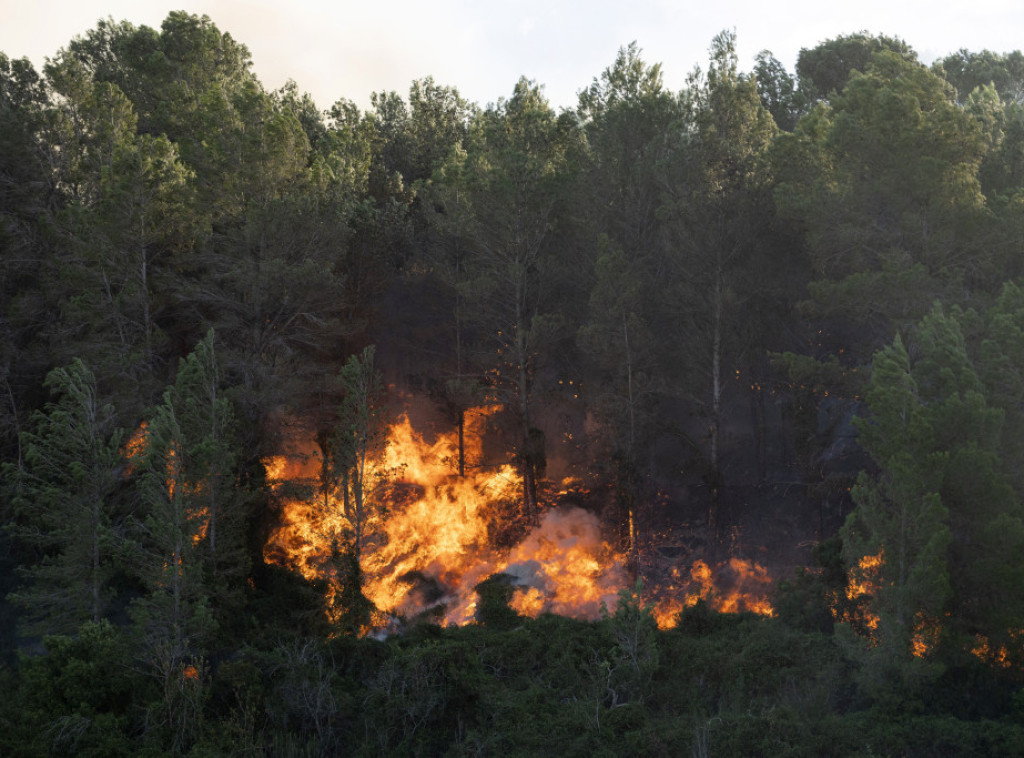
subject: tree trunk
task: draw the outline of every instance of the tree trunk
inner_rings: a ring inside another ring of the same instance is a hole
[[[458,439],[458,474],[460,478],[465,478],[465,410],[460,403],[457,413]]]
[[[712,362],[712,402],[710,424],[710,489],[708,520],[709,525],[717,521],[720,501],[720,486],[721,482],[719,450],[722,395],[721,356],[723,295],[720,272],[716,272],[713,307]]]

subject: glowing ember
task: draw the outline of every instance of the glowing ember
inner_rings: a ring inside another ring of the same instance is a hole
[[[147,424],[144,420],[137,429],[132,434],[121,450],[121,454],[128,463],[125,469],[124,474],[125,478],[130,477],[134,471],[135,467],[142,461],[148,446],[148,435]]]
[[[940,630],[940,626],[937,620],[924,618],[919,614],[916,619],[914,632],[911,638],[911,652],[914,657],[925,658],[935,647],[938,641]]]
[[[189,482],[182,479],[176,444],[172,443],[167,450],[165,458],[165,485],[168,498],[173,499],[176,494],[187,494],[192,501],[196,501],[205,495],[208,487],[207,481]],[[146,421],[142,421],[140,425],[132,434],[122,448],[121,453],[127,463],[123,473],[124,478],[128,478],[134,474],[136,467],[142,463],[149,450],[149,431]],[[187,515],[190,526],[194,529],[191,539],[194,546],[205,539],[209,526],[209,507],[204,507],[188,509]]]
[[[371,478],[390,472],[387,513],[367,524],[366,548],[361,557],[365,595],[378,609],[408,619],[424,613],[453,625],[474,621],[477,584],[495,573],[506,574],[514,586],[510,605],[520,615],[532,617],[547,612],[583,618],[599,618],[603,607],[614,610],[620,589],[631,584],[624,555],[603,539],[598,517],[578,506],[545,511],[540,522],[510,549],[495,548],[492,531],[517,515],[523,486],[513,466],[481,466],[484,422],[494,407],[468,412],[465,438],[466,476],[458,476],[458,432],[427,442],[404,416],[390,429],[383,459],[375,463]],[[345,543],[352,526],[338,497],[323,486],[321,452],[309,441],[264,461],[267,479],[281,504],[281,525],[271,536],[263,552],[266,561],[296,569],[308,579],[319,577],[336,582],[331,551]],[[654,610],[660,626],[671,626],[678,611],[705,596],[720,611],[749,611],[771,615],[766,597],[770,581],[763,567],[736,558],[716,571],[727,590],[717,591],[711,568],[701,560],[694,563],[684,588],[658,589]]]
[[[884,563],[884,551],[880,550],[876,555],[865,555],[859,561],[857,567],[849,572],[848,585],[846,589],[847,598],[852,601],[871,596],[878,590],[880,573]],[[877,630],[879,623],[879,617],[864,608],[862,612],[862,622],[864,627],[872,631]]]
[[[858,567],[850,572],[849,584],[846,590],[848,599],[853,600],[865,595],[869,595],[877,589],[878,575],[884,562],[884,552],[880,550],[879,554],[863,556],[858,563]]]
[[[969,650],[973,655],[993,666],[1005,669],[1014,665],[1010,659],[1010,651],[1006,645],[1000,645],[994,649],[989,639],[981,634],[975,636],[976,644]],[[1019,644],[1024,636],[1024,630],[1015,630],[1010,635],[1019,651]]]

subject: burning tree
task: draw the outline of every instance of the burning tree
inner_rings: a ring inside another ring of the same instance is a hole
[[[467,253],[458,273],[458,283],[471,319],[477,322],[481,333],[493,337],[492,347],[481,353],[481,371],[486,374],[499,398],[515,413],[518,428],[515,458],[523,478],[523,512],[529,521],[537,518],[537,478],[543,473],[544,441],[533,420],[533,383],[540,344],[550,339],[554,326],[548,294],[552,226],[562,182],[566,176],[573,131],[554,114],[537,86],[524,79],[518,82],[512,97],[482,112],[472,123],[465,151],[456,151],[441,172],[446,184],[433,198],[451,220],[443,225],[446,232],[465,239]]]
[[[205,682],[204,654],[217,626],[213,607],[223,612],[237,606],[237,580],[247,571],[234,471],[233,411],[226,397],[219,392],[219,375],[214,347],[214,334],[211,329],[190,355],[180,363],[175,383],[166,389],[162,402],[153,412],[145,427],[145,447],[138,484],[144,514],[133,553],[146,595],[133,601],[132,614],[141,635],[144,665],[163,690],[160,718],[174,730],[176,747],[188,740],[195,725],[198,694]]]
[[[899,337],[892,346],[875,356],[872,383],[867,396],[872,412],[871,422],[860,424],[862,441],[883,469],[876,479],[862,474],[853,493],[858,506],[843,528],[844,545],[855,582],[872,576],[872,610],[878,617],[875,633],[879,641],[879,652],[894,661],[909,653],[916,625],[922,616],[939,616],[949,596],[949,574],[944,560],[951,538],[947,522],[949,513],[938,493],[948,454],[934,449],[935,430],[931,426],[910,369],[910,360]],[[865,556],[883,556],[880,560],[865,562]]]
[[[863,565],[863,556],[881,555],[871,606],[878,617],[878,646],[894,664],[912,655],[930,657],[936,646],[942,646],[945,660],[957,660],[984,646],[994,660],[1017,646],[1013,640],[1024,622],[1024,608],[1019,591],[1024,574],[1019,558],[1024,546],[1024,510],[1009,481],[1000,435],[1004,411],[989,404],[992,394],[979,378],[977,365],[1003,363],[996,340],[983,340],[985,358],[976,362],[968,353],[962,325],[975,322],[976,314],[947,313],[937,304],[915,329],[912,354],[899,339],[876,355],[867,399],[872,415],[858,425],[862,443],[881,469],[875,476],[862,475],[853,496],[858,505],[843,530],[848,565]],[[991,329],[1007,326],[994,319]]]
[[[374,366],[374,346],[369,346],[358,356],[352,355],[339,372],[338,379],[344,394],[338,409],[338,422],[325,450],[323,471],[325,494],[330,491],[340,494],[344,517],[349,527],[345,545],[339,548],[336,536],[333,552],[342,587],[341,605],[357,626],[364,625],[370,605],[362,593],[362,577],[360,563],[365,545],[369,522],[384,511],[384,481],[387,477],[386,469],[371,465],[380,458],[387,441],[387,422],[383,407],[384,387],[379,373]],[[328,495],[323,502],[330,508],[331,499]]]

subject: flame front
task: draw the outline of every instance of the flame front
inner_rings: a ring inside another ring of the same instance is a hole
[[[494,531],[518,515],[522,481],[512,465],[484,466],[482,452],[483,426],[495,408],[479,408],[467,413],[465,476],[458,476],[458,434],[441,435],[431,443],[422,438],[404,415],[389,431],[386,451],[371,473],[398,472],[391,483],[387,513],[367,526],[367,546],[361,558],[365,595],[379,610],[408,619],[427,612],[448,625],[472,622],[476,611],[475,585],[494,574],[503,572],[514,586],[510,606],[522,615],[533,617],[545,612],[594,619],[606,608],[615,609],[618,593],[631,584],[625,555],[603,539],[600,522],[593,513],[578,507],[546,509],[539,522],[516,545],[502,549],[495,546]],[[318,485],[323,458],[311,441],[284,454],[264,460],[267,478],[282,503],[281,526],[270,536],[263,554],[268,562],[293,568],[309,579],[322,577],[335,582],[330,553],[351,527],[341,502]],[[697,560],[685,588],[685,604],[692,605],[700,597],[710,597],[715,608],[725,611],[749,610],[770,616],[772,608],[765,598],[770,580],[762,567],[735,558],[718,573],[728,576],[729,592],[716,592],[710,566]],[[652,591],[653,609],[661,626],[670,626],[683,603],[660,588]]]

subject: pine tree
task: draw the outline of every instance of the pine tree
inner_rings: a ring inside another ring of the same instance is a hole
[[[145,514],[137,544],[139,575],[148,594],[136,601],[131,612],[141,635],[145,667],[159,682],[164,695],[159,709],[178,749],[195,733],[204,683],[205,656],[217,625],[217,616],[230,611],[244,565],[243,531],[234,484],[235,445],[232,436],[233,420],[230,406],[220,390],[212,329],[187,358],[181,361],[175,383],[164,392],[162,404],[154,410],[146,426],[146,452],[138,485]]]
[[[4,464],[4,478],[10,482],[15,516],[9,530],[27,547],[36,560],[22,569],[28,584],[11,597],[26,610],[27,631],[73,632],[85,621],[98,621],[105,616],[111,595],[110,585],[120,534],[112,499],[120,480],[122,431],[113,427],[114,409],[100,401],[94,376],[82,361],[76,359],[69,367],[52,370],[45,383],[55,399],[33,417],[34,430],[21,433],[21,442],[24,452],[24,465]]]
[[[892,662],[906,661],[911,653],[928,657],[941,647],[943,660],[952,661],[986,645],[993,657],[1006,656],[1014,634],[1024,620],[1024,602],[1017,599],[1024,572],[1017,557],[1024,548],[1024,523],[1020,502],[1006,474],[1013,462],[1002,457],[1001,433],[1004,411],[989,404],[986,390],[967,351],[961,323],[970,317],[955,310],[948,316],[938,304],[914,331],[914,361],[898,336],[892,345],[876,354],[867,400],[871,415],[857,424],[862,444],[878,465],[877,475],[862,474],[853,494],[857,506],[842,530],[845,556],[855,576],[864,556],[880,556],[871,608],[878,617],[878,655]],[[992,341],[984,351],[996,351]]]
[[[879,465],[879,475],[874,478],[862,474],[852,495],[857,505],[842,530],[846,560],[857,579],[864,556],[881,556],[881,569],[870,577],[875,585],[871,608],[878,617],[879,652],[889,661],[909,658],[914,633],[923,620],[941,617],[950,594],[946,552],[951,541],[947,510],[939,494],[948,453],[935,449],[935,434],[911,372],[909,356],[898,336],[893,345],[876,354],[867,400],[871,411],[870,420],[859,423],[861,443]]]

